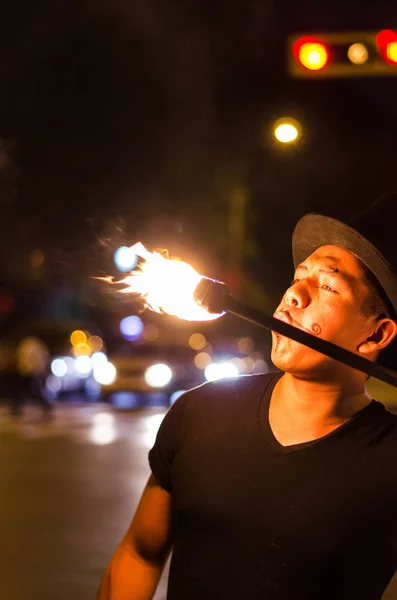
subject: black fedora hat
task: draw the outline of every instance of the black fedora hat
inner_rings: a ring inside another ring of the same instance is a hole
[[[313,213],[309,213],[299,220],[293,232],[292,241],[293,259],[295,268],[319,247],[325,245],[333,245],[338,246],[350,252],[359,258],[374,275],[385,294],[394,312],[392,316],[396,319],[397,311],[397,193],[386,193],[359,214],[347,224],[333,218]],[[393,341],[390,348],[395,356],[397,353],[397,343]],[[390,366],[397,367],[397,355],[392,362],[386,361]]]
[[[299,220],[294,230],[292,238],[293,259],[295,268],[320,246],[327,245],[339,246],[357,256],[375,276],[386,295],[397,316],[397,193],[389,193],[382,196],[359,214],[348,224],[343,223],[331,217],[310,213]]]

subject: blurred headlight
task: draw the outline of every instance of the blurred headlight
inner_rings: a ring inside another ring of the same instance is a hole
[[[103,364],[95,367],[94,366],[93,375],[95,380],[102,385],[108,385],[112,384],[115,380],[117,375],[117,371],[114,365],[110,361]]]
[[[147,369],[144,376],[145,380],[149,386],[156,388],[161,388],[167,386],[170,382],[172,378],[172,371],[169,366],[165,364],[160,363],[151,366]]]
[[[98,352],[93,353],[91,357],[91,363],[94,369],[100,368],[101,367],[105,365],[108,361],[108,359],[105,353],[103,352],[98,351]]]
[[[55,358],[51,363],[51,370],[53,374],[54,375],[58,377],[62,377],[67,374],[68,369],[67,364],[64,359],[60,358]]]
[[[207,381],[214,381],[225,378],[231,378],[238,377],[240,374],[238,368],[232,363],[212,363],[206,367],[204,374]]]
[[[92,366],[90,357],[82,355],[83,356],[78,356],[75,360],[75,369],[78,375],[84,377],[88,376],[92,370]]]

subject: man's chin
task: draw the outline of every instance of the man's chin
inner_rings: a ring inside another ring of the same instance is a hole
[[[312,371],[315,371],[322,368],[323,356],[319,357],[319,354],[309,349],[300,347],[296,352],[294,347],[283,346],[282,341],[279,345],[276,340],[276,342],[273,346],[271,354],[271,360],[275,367],[281,370],[281,371],[293,374],[308,374]]]

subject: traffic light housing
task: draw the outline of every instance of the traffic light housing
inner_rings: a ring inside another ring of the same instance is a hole
[[[397,32],[390,30],[382,30],[380,31],[350,32],[312,34],[308,35],[292,35],[288,40],[288,55],[287,66],[289,74],[296,78],[313,78],[391,76],[397,75]]]

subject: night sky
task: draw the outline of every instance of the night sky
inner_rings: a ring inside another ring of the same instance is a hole
[[[367,9],[363,2],[304,2],[252,0],[121,1],[115,0],[52,2],[15,0],[2,8],[0,22],[0,190],[1,212],[0,265],[2,286],[56,290],[66,285],[89,297],[102,295],[89,276],[112,273],[112,257],[117,246],[141,240],[151,247],[166,247],[174,254],[191,261],[206,274],[235,282],[228,224],[228,207],[232,192],[243,188],[247,198],[243,264],[250,281],[270,311],[292,273],[290,235],[297,218],[311,210],[349,219],[383,192],[397,189],[397,111],[396,107],[397,77],[317,81],[293,80],[286,74],[285,55],[286,39],[289,33],[390,28],[397,23],[397,10],[391,2],[377,2]],[[303,126],[303,139],[293,147],[279,147],[270,136],[272,121],[285,115],[297,118]],[[40,271],[32,275],[31,252],[41,249],[45,259]]]

